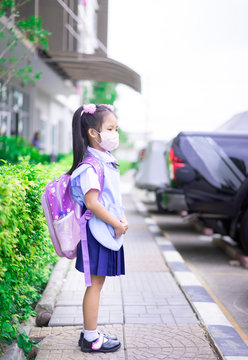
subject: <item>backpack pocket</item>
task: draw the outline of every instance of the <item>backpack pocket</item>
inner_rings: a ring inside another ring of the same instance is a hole
[[[75,215],[74,211],[72,211],[66,215],[58,220],[58,221],[53,222],[54,229],[58,240],[59,240],[60,246],[63,253],[69,255],[75,252],[78,243],[80,239],[80,227]]]

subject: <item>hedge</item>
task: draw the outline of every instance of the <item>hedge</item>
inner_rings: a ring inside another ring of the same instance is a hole
[[[10,163],[18,163],[20,157],[29,156],[29,162],[34,164],[39,163],[46,164],[50,162],[50,155],[46,154],[42,154],[38,149],[31,145],[27,139],[17,136],[0,136],[0,159],[6,160]]]
[[[35,315],[34,308],[48,280],[52,266],[58,261],[58,257],[53,249],[43,213],[40,198],[46,184],[68,170],[71,164],[71,159],[65,158],[60,162],[46,165],[38,164],[39,165],[30,164],[29,158],[24,158],[20,164],[11,165],[6,163],[0,167],[0,311],[1,315],[0,322],[0,341],[2,345],[5,342],[10,343],[12,339],[17,337],[17,330],[20,323],[24,321],[31,315]]]

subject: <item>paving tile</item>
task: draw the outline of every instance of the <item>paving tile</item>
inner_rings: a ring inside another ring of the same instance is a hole
[[[121,278],[121,284],[123,291],[124,295],[130,292],[134,293],[142,291],[146,296],[153,296],[154,294],[158,294],[166,297],[169,295],[177,295],[181,296],[181,291],[175,282],[170,273],[166,272],[148,272],[145,271],[141,272],[135,272],[127,273],[125,277]]]
[[[149,349],[140,349],[136,350],[132,349],[128,351],[128,355],[127,359],[130,360],[143,360],[147,359],[152,360],[163,360],[167,359],[172,360],[195,360],[193,359],[202,360],[216,360],[216,357],[212,354],[207,353],[203,355],[199,356],[196,349],[189,349],[191,348],[183,349],[177,349],[173,348],[169,349],[168,348],[162,349],[155,348],[151,348]]]
[[[144,306],[138,306],[132,305],[134,306],[126,306],[124,307],[124,311],[126,315],[133,314],[138,314],[136,313],[142,314],[146,313],[146,307]]]
[[[80,348],[78,347],[77,349],[71,350],[65,350],[58,352],[55,350],[48,351],[46,350],[39,350],[36,360],[83,360],[92,359],[93,356],[95,358],[93,359],[102,360],[100,359],[109,360],[114,360],[125,359],[125,355],[124,350],[125,349],[121,348],[117,351],[113,353],[106,354],[100,353],[96,354],[86,353],[81,352]]]
[[[178,316],[174,316],[175,322],[175,323],[179,325],[180,324],[199,324],[199,320],[196,317],[192,316],[186,317]]]
[[[128,324],[161,324],[162,322],[160,315],[156,315],[150,316],[146,315],[140,316],[125,315],[125,323]]]
[[[53,315],[55,316],[59,315],[57,316],[64,316],[66,317],[70,315],[72,316],[76,314],[77,312],[78,307],[74,306],[57,306],[54,310]]]
[[[40,336],[45,336],[50,335],[51,331],[51,328],[50,328],[45,327],[41,328],[40,332]]]
[[[161,316],[161,320],[163,321],[160,321],[164,324],[171,325],[176,325],[176,321],[172,314],[162,314]]]
[[[217,359],[216,355],[213,352],[201,329],[198,325],[169,326],[165,325],[130,325],[128,324],[124,326],[127,352],[128,356],[128,359],[163,359],[162,354],[165,358],[172,359]]]
[[[183,294],[177,294],[173,296],[173,295],[167,297],[166,299],[169,305],[188,305],[188,302]]]
[[[39,327],[35,327],[31,328],[29,335],[31,337],[38,337],[40,336],[41,328]]]
[[[50,319],[49,326],[63,326],[72,325],[76,324],[74,322],[74,318],[70,316],[66,317],[55,317],[55,316]]]
[[[169,308],[167,307],[169,306],[161,306],[157,305],[159,306],[152,305],[154,306],[147,305],[149,306],[146,306],[147,313],[150,314],[171,314],[171,312]]]
[[[124,322],[123,314],[122,313],[120,314],[114,314],[110,312],[109,319],[109,323],[112,324],[123,324]],[[105,323],[106,325],[106,322]]]
[[[52,353],[48,350],[39,349],[38,353],[36,357],[36,360],[50,360],[51,358],[50,353]]]
[[[181,307],[177,306],[178,307],[174,306],[170,306],[170,310],[173,314],[174,316],[187,317],[193,316],[192,315],[192,310],[189,306],[185,307],[187,306],[179,306]]]

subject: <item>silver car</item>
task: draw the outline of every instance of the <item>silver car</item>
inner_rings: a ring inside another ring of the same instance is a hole
[[[158,207],[162,210],[160,207],[160,201],[158,205],[157,195],[159,190],[164,188],[168,186],[169,180],[166,163],[167,142],[160,140],[153,140],[149,142],[140,162],[138,170],[135,177],[135,186],[140,189],[144,189],[150,191],[154,191],[156,194],[156,198]]]

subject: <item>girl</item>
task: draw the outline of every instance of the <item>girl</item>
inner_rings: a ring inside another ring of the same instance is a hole
[[[82,206],[82,214],[87,209],[91,211],[97,220],[106,224],[113,230],[116,241],[118,241],[128,228],[128,224],[124,214],[119,219],[108,210],[113,204],[121,209],[121,198],[119,184],[119,171],[117,168],[116,160],[110,152],[119,146],[119,138],[117,122],[112,106],[108,105],[100,105],[90,104],[79,107],[74,114],[72,126],[73,134],[73,163],[72,167],[68,173],[71,174],[72,191],[72,195]],[[86,226],[88,247],[90,263],[91,285],[86,288],[82,306],[84,322],[83,328],[80,336],[79,343],[83,352],[110,352],[118,350],[121,345],[116,337],[104,334],[100,334],[97,330],[97,322],[100,296],[100,292],[104,283],[106,276],[113,276],[125,274],[124,255],[123,246],[117,251],[112,250],[102,245],[99,241],[103,241],[104,233],[96,238],[92,234],[97,223],[93,224],[88,222]],[[104,173],[104,182],[100,201],[98,197],[101,189],[98,176],[93,167],[89,164],[83,164],[78,167],[79,163],[88,156],[95,157],[103,169]],[[76,269],[84,273],[84,263],[82,257],[81,241],[77,250]],[[78,188],[80,193],[75,194],[75,188]],[[80,185],[74,188],[73,184]]]

